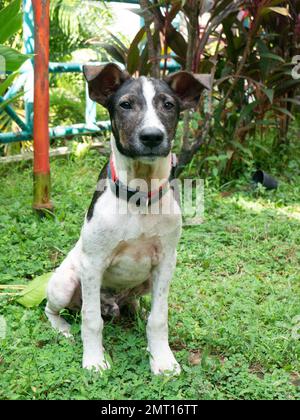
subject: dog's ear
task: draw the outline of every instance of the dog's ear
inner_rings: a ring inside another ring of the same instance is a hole
[[[202,93],[204,89],[211,90],[211,76],[208,74],[196,74],[186,71],[181,71],[171,74],[164,79],[169,86],[180,100],[181,110],[184,110],[196,107],[200,99]]]
[[[124,82],[130,78],[130,76],[127,72],[120,69],[120,67],[113,63],[111,63],[104,66],[94,65],[83,65],[83,71],[84,75],[88,83],[89,93],[90,98],[106,107],[108,98],[119,89],[119,88]]]

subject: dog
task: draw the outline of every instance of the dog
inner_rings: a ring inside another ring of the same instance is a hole
[[[137,298],[151,290],[152,296],[151,310],[147,323],[147,336],[151,370],[155,374],[179,374],[180,367],[170,348],[168,340],[168,299],[169,287],[176,265],[176,249],[181,233],[181,211],[169,181],[172,165],[171,149],[181,111],[195,107],[204,88],[209,88],[208,78],[204,75],[198,75],[184,71],[171,74],[163,80],[144,77],[133,78],[115,64],[111,63],[104,66],[86,65],[83,70],[88,85],[90,98],[109,110],[112,128],[110,161],[100,174],[99,183],[86,216],[79,240],[52,276],[47,287],[47,303],[45,312],[52,326],[66,336],[70,336],[70,325],[59,315],[63,308],[81,308],[82,316],[83,367],[100,371],[110,368],[102,343],[103,315],[118,315],[126,305],[134,306]],[[149,211],[156,205],[168,208],[167,212]],[[121,206],[126,207],[124,212],[119,210]]]

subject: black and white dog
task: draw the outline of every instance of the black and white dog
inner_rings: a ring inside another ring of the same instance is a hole
[[[82,307],[83,368],[100,370],[109,368],[102,344],[103,315],[110,313],[118,315],[123,306],[134,303],[135,298],[152,289],[152,306],[147,325],[147,334],[151,369],[154,374],[181,372],[168,343],[168,299],[169,285],[176,266],[176,248],[181,232],[181,212],[168,181],[172,167],[171,147],[179,117],[180,111],[196,106],[202,91],[209,83],[208,78],[183,71],[168,76],[164,81],[143,77],[135,79],[114,64],[103,66],[85,65],[84,74],[89,86],[90,97],[108,109],[112,123],[111,156],[108,166],[100,175],[103,188],[97,188],[86,216],[79,241],[50,279],[47,291],[46,315],[54,328],[70,337],[70,326],[59,314],[63,308]],[[159,209],[168,208],[166,212],[150,210],[159,202]],[[131,200],[137,194],[138,200]]]

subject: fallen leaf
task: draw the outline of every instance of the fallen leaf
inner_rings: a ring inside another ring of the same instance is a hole
[[[47,285],[52,273],[47,273],[37,277],[32,281],[29,284],[21,293],[21,297],[16,301],[25,307],[30,308],[38,306],[46,297],[46,289]]]

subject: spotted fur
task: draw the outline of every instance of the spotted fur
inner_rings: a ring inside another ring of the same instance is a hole
[[[168,208],[169,212],[153,214],[145,212],[142,207],[118,198],[106,182],[107,172],[103,170],[99,182],[104,179],[106,188],[97,189],[86,216],[79,240],[50,279],[47,290],[47,303],[45,312],[53,327],[64,334],[70,337],[70,326],[59,314],[63,308],[81,308],[82,314],[83,368],[101,370],[109,368],[102,342],[103,320],[101,314],[118,316],[126,304],[134,304],[135,298],[151,290],[152,296],[151,310],[147,325],[147,335],[151,369],[154,374],[169,373],[179,373],[180,368],[168,344],[168,294],[170,282],[176,265],[176,248],[181,232],[181,218],[179,206],[174,198],[173,191],[169,188],[160,200],[161,208]],[[113,134],[111,139],[112,159],[120,180],[135,189],[140,176],[147,188],[155,177],[158,187],[169,179],[171,168],[171,146],[180,112],[187,103],[193,104],[200,88],[199,79],[186,72],[177,73],[166,81],[143,78],[133,79],[113,63],[104,67],[85,66],[84,71],[91,98],[109,109]],[[162,133],[157,143],[158,137],[151,134],[151,130]],[[120,208],[125,205],[126,212],[121,212]]]

